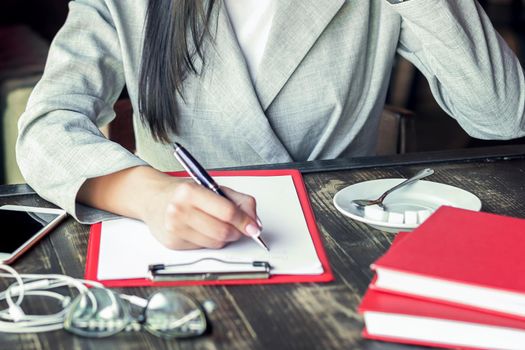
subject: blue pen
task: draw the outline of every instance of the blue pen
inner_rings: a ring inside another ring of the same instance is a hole
[[[174,143],[174,155],[187,172],[193,179],[197,183],[211,190],[217,194],[229,200],[231,200],[221,189],[211,176],[207,172],[193,157],[187,150],[178,143]],[[251,236],[254,241],[258,243],[262,247],[266,250],[269,251],[268,247],[261,238],[260,236]]]

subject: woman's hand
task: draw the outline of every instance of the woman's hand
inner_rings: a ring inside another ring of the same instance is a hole
[[[148,226],[153,234],[162,244],[171,249],[190,249],[202,247],[213,248],[220,248],[228,243],[239,239],[243,236],[258,235],[261,229],[257,223],[255,198],[226,188],[222,188],[231,201],[195,183],[169,176],[150,167],[139,166],[96,178],[88,179],[79,190],[77,197],[78,201],[97,208],[144,221]]]
[[[162,244],[171,249],[192,249],[202,247],[218,249],[223,247],[230,242],[235,241],[244,236],[258,235],[260,231],[256,214],[256,203],[254,198],[225,187],[220,187],[231,200],[226,199],[195,183],[171,178],[166,187],[153,196],[142,220],[146,223],[154,235]]]

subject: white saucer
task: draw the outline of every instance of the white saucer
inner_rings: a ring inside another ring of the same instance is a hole
[[[473,194],[469,192],[456,187],[434,182],[420,180],[396,191],[387,196],[384,203],[388,211],[393,211],[403,213],[408,210],[428,210],[433,213],[438,207],[444,205],[477,211],[481,210],[481,202],[479,198]],[[351,201],[355,199],[377,199],[383,192],[405,180],[400,178],[394,178],[392,179],[383,179],[367,181],[355,184],[347,187],[337,192],[333,199],[335,207],[343,214],[353,219],[367,224],[380,230],[388,232],[410,231],[418,226],[418,224],[391,224],[385,221],[377,221],[364,217],[364,213],[362,209],[357,208]]]

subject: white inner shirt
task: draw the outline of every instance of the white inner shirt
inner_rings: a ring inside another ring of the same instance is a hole
[[[263,56],[275,12],[275,7],[277,0],[225,0],[225,5],[238,41],[246,61],[252,81],[255,81],[259,65]]]

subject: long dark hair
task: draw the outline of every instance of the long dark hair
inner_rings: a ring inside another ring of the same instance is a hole
[[[139,86],[138,105],[141,121],[148,127],[156,141],[169,142],[169,135],[177,131],[176,122],[178,118],[178,112],[176,102],[177,92],[182,98],[182,88],[185,78],[190,74],[199,74],[195,64],[195,59],[204,60],[202,48],[204,39],[209,33],[208,26],[212,13],[215,0],[149,0],[146,17],[144,41]]]

